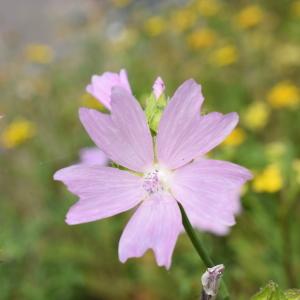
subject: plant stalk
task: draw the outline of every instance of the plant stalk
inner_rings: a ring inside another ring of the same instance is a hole
[[[179,202],[178,204],[181,212],[183,225],[187,234],[189,237],[195,249],[207,268],[211,268],[215,265],[211,258],[210,258],[203,245],[199,238],[197,237],[196,233],[193,228],[183,207]],[[230,299],[229,295],[228,290],[224,281],[225,280],[221,280],[221,285],[220,287],[222,295],[224,300],[228,300]]]

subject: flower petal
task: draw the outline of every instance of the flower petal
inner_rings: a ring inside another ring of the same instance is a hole
[[[81,164],[68,167],[55,172],[54,179],[61,181],[66,185],[71,192],[80,197],[79,201],[72,206],[67,214],[66,221],[69,224],[76,224],[89,222],[112,216],[130,209],[137,205],[145,196],[145,192],[142,186],[142,178],[129,173],[129,172],[107,167],[90,166]]]
[[[248,170],[235,164],[223,161],[211,160],[202,159],[187,165],[175,171],[171,184],[171,189],[174,196],[184,207],[194,226],[200,229],[213,232],[217,234],[223,234],[228,231],[228,227],[235,224],[234,215],[238,212],[239,206],[237,203],[238,199],[238,194],[242,185],[252,177]]]
[[[156,99],[160,99],[159,98],[164,91],[165,89],[165,85],[162,79],[160,78],[162,77],[157,77],[154,83],[152,89],[153,87],[153,92],[155,96]]]
[[[87,147],[89,148],[84,148],[80,150],[80,163],[91,165],[93,165],[104,166],[108,164],[108,159],[104,152],[99,149],[96,147]]]
[[[113,161],[125,167],[138,172],[143,172],[151,166],[154,158],[152,138],[149,128],[147,124],[145,114],[136,99],[125,90],[119,87],[114,87],[112,94],[112,115],[104,114],[92,109],[81,108],[79,112],[81,122],[92,139],[101,150]]]
[[[211,232],[215,234],[216,235],[218,235],[222,236],[228,234],[230,230],[232,225],[228,225],[221,222],[215,221],[213,221],[209,218],[206,217],[202,218],[199,214],[197,210],[196,212],[193,208],[187,207],[186,212],[193,227],[194,227],[202,231]],[[240,193],[238,192],[239,193],[228,194],[228,199],[230,199],[232,206],[232,211],[233,215],[237,215],[240,211],[241,204],[240,201],[240,196],[239,198]]]
[[[124,87],[131,95],[132,93],[132,92],[128,79],[127,71],[125,69],[121,69],[120,72],[119,76],[120,78],[121,85],[120,86]]]
[[[143,256],[147,249],[151,249],[154,251],[157,263],[160,266],[164,266],[168,269],[170,267],[172,255],[178,236],[182,228],[181,214],[177,203],[170,195],[162,194],[153,194],[150,198],[144,201],[137,210],[128,223],[124,230],[119,243],[119,258],[121,262],[125,262],[128,258],[135,257],[139,257]]]
[[[188,80],[179,87],[172,98],[164,112],[159,125],[157,140],[157,156],[160,163],[166,167],[174,169],[184,165],[194,159],[210,150],[223,141],[236,125],[238,121],[238,117],[236,113],[232,113],[225,115],[218,113],[211,113],[204,116],[200,116],[200,108],[204,99],[201,93],[201,86],[197,84],[194,80]]]
[[[132,93],[128,79],[126,70],[122,69],[120,72],[120,74],[111,72],[106,72],[101,75],[93,75],[90,84],[86,87],[86,91],[89,93],[102,103],[106,108],[111,109],[111,94],[113,86],[120,86],[127,90],[131,95]]]

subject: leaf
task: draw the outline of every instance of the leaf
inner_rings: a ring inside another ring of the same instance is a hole
[[[285,291],[285,293],[284,293],[286,297],[287,300],[300,300],[300,289],[292,289]]]
[[[290,300],[285,295],[279,288],[277,284],[271,281],[255,295],[250,299],[253,300]],[[295,298],[290,298],[293,299]]]

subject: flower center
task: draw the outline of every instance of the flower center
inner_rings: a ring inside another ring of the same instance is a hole
[[[153,169],[148,172],[145,173],[144,176],[143,188],[147,191],[149,195],[159,192],[168,191],[169,187],[170,172],[169,172],[158,167],[154,167]]]

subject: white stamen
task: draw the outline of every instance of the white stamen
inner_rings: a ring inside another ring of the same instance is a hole
[[[154,168],[148,171],[144,174],[144,181],[143,186],[144,188],[150,195],[154,193],[159,192],[168,191],[169,189],[169,185],[171,177],[171,173],[169,170],[162,168],[158,166],[154,166]]]

